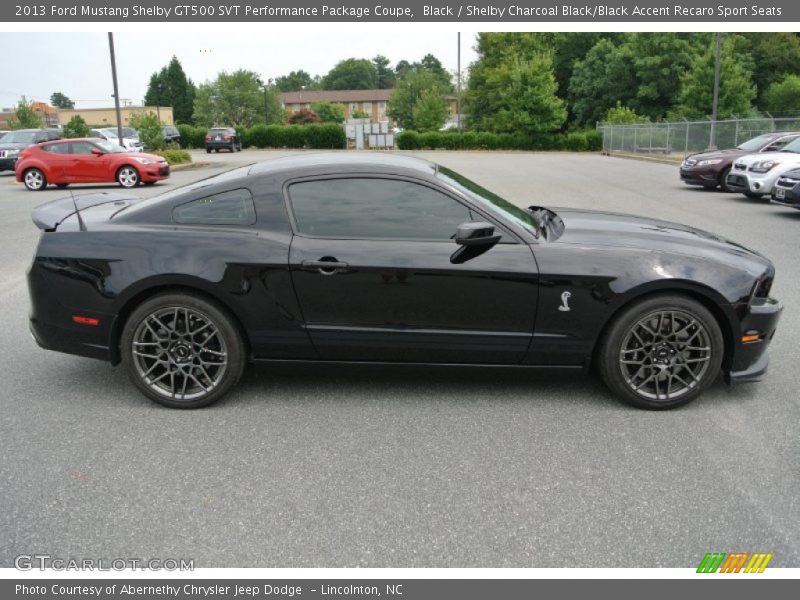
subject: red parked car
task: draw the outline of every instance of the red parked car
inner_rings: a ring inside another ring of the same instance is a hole
[[[51,183],[63,188],[72,183],[91,183],[116,182],[126,188],[132,188],[140,183],[151,184],[168,177],[170,173],[169,165],[165,159],[159,156],[138,152],[129,152],[124,148],[108,141],[94,138],[77,138],[37,144],[26,149],[20,154],[15,166],[16,180],[24,183],[29,190],[36,191],[43,190]]]

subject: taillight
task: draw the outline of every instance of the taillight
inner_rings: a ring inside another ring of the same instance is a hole
[[[232,136],[228,134],[223,136],[223,139],[227,141],[231,140]]]
[[[205,137],[205,141],[210,141],[211,139],[211,135],[209,134],[208,133]]]

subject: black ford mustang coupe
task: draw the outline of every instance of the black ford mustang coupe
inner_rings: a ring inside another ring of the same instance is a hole
[[[448,168],[405,156],[332,153],[281,158],[233,170],[145,200],[108,192],[56,200],[34,209],[33,221],[43,231],[29,274],[32,334],[42,347],[123,364],[136,386],[152,400],[171,407],[200,407],[216,401],[235,385],[248,362],[277,360],[447,364],[585,369],[593,362],[608,386],[622,399],[640,408],[663,409],[682,405],[700,394],[722,371],[729,382],[756,381],[767,371],[767,351],[783,307],[769,296],[775,269],[766,258],[707,232],[667,222],[617,214],[536,207],[521,209]]]

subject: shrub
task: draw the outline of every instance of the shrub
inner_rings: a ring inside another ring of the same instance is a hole
[[[290,124],[306,124],[317,123],[321,121],[320,117],[312,110],[304,108],[292,113],[286,121]]]
[[[314,123],[303,125],[255,125],[247,131],[246,135],[250,145],[262,148],[300,148],[323,149],[337,149],[346,147],[346,137],[344,129],[341,125],[330,123]]]
[[[246,134],[248,145],[260,148],[264,148],[268,146],[268,134],[269,130],[267,126],[263,124],[257,124],[247,130]]]
[[[165,150],[154,150],[149,153],[164,157],[170,165],[174,165],[188,163],[192,162],[191,156],[187,151],[179,149],[167,149]]]
[[[440,148],[442,143],[442,134],[437,131],[428,131],[420,134],[420,144],[422,148],[435,149]]]
[[[137,113],[131,116],[129,123],[130,126],[138,131],[139,138],[143,143],[146,148],[155,149],[164,149],[165,143],[162,124],[155,113],[149,111],[145,113]]]
[[[398,148],[404,150],[415,150],[420,148],[420,134],[415,131],[401,131],[396,136],[396,143]]]
[[[181,148],[203,148],[205,144],[205,136],[207,132],[207,129],[203,127],[197,127],[187,124],[178,124],[176,126],[180,133],[181,137]]]
[[[90,129],[83,118],[79,115],[74,115],[63,128],[63,138],[83,138],[89,136]]]
[[[573,151],[584,151],[588,149],[588,144],[585,132],[571,132],[567,134],[565,142],[566,149]]]
[[[587,150],[592,151],[600,151],[603,146],[603,135],[601,131],[595,130],[586,130],[587,146]]]

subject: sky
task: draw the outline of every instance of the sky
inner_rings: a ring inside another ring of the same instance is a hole
[[[302,69],[313,75],[324,74],[338,61],[349,57],[368,58],[383,53],[393,64],[402,59],[414,62],[428,53],[434,53],[448,70],[455,71],[457,64],[457,38],[455,32],[439,35],[408,35],[413,31],[385,25],[347,27],[339,23],[309,31],[295,25],[265,27],[262,36],[249,29],[243,34],[235,29],[199,33],[126,31],[114,34],[120,97],[141,105],[151,74],[166,65],[173,55],[177,56],[188,76],[197,84],[213,79],[219,71],[242,68],[258,72],[264,80]],[[17,56],[22,60],[5,60],[0,71],[0,108],[14,107],[23,94],[30,100],[48,101],[53,92],[60,91],[73,100],[78,108],[113,106],[112,81],[106,32],[64,33],[0,33],[0,56]],[[461,31],[462,70],[475,59],[474,47],[476,31]]]

